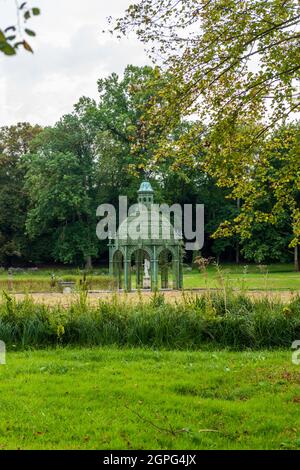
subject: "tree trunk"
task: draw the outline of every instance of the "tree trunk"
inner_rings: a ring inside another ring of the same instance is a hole
[[[89,254],[86,258],[86,264],[85,269],[87,270],[91,270],[92,268],[92,259],[90,255]]]
[[[300,271],[299,254],[299,245],[297,245],[296,247],[295,245],[294,252],[294,267],[295,271],[299,272]]]

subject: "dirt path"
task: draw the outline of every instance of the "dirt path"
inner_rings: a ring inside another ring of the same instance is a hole
[[[61,305],[66,307],[78,299],[78,294],[43,293],[33,293],[29,295],[35,303],[42,303],[48,305]],[[138,301],[141,295],[144,301],[149,301],[153,293],[148,291],[144,291],[140,294],[136,292],[126,293],[121,292],[114,294],[110,292],[90,292],[88,295],[88,302],[92,305],[97,305],[99,300],[109,299],[113,297],[113,295],[117,295],[120,299],[132,301]],[[276,300],[280,300],[284,302],[288,302],[300,294],[300,291],[254,291],[246,291],[246,295],[252,298],[260,298],[267,297]],[[173,302],[182,299],[183,295],[189,295],[193,296],[198,295],[202,295],[207,292],[204,290],[185,290],[184,293],[179,291],[165,291],[164,295],[167,301]],[[25,294],[14,294],[15,300],[22,300],[25,298]]]

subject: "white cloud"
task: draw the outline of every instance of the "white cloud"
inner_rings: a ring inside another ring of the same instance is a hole
[[[102,30],[108,27],[106,18],[110,15],[114,17],[121,16],[131,0],[114,0],[110,2],[103,0],[89,0],[85,2],[78,0],[32,0],[32,4],[41,8],[42,15],[31,20],[30,27],[36,31],[37,37],[31,42],[35,51],[33,55],[22,51],[15,57],[0,57],[0,125],[7,125],[22,121],[44,124],[52,124],[60,118],[62,114],[70,112],[74,103],[83,95],[97,98],[97,79],[113,72],[121,74],[127,64],[142,65],[149,62],[141,44],[133,38],[118,41],[108,33],[103,34]],[[11,23],[13,0],[6,0],[2,6],[7,14],[1,17],[1,26]]]

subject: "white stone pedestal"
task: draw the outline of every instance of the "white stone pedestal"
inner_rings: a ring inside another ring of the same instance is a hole
[[[151,285],[150,276],[144,276],[143,279],[143,288],[146,289],[150,289]]]

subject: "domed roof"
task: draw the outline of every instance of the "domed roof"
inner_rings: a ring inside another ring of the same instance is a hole
[[[151,186],[150,182],[146,181],[143,181],[140,186],[139,191],[138,189],[138,193],[144,192],[153,193],[153,190]]]
[[[170,216],[165,215],[160,209],[159,204],[153,204],[153,190],[150,183],[143,180],[138,191],[139,198],[139,202],[130,207],[128,213],[128,217],[120,224],[115,238],[118,242],[118,244],[124,245],[137,243],[141,243],[150,245],[154,243],[157,244],[165,244],[169,242],[172,244],[178,244],[182,238],[182,234],[175,230],[170,221]],[[149,196],[145,195],[146,192]]]
[[[130,208],[129,215],[120,225],[115,238],[121,243],[127,244],[128,240],[147,243],[152,243],[153,240],[158,241],[175,242],[181,240],[181,234],[176,232],[168,217],[158,210],[158,206],[152,205],[150,209],[142,204],[136,204]]]

